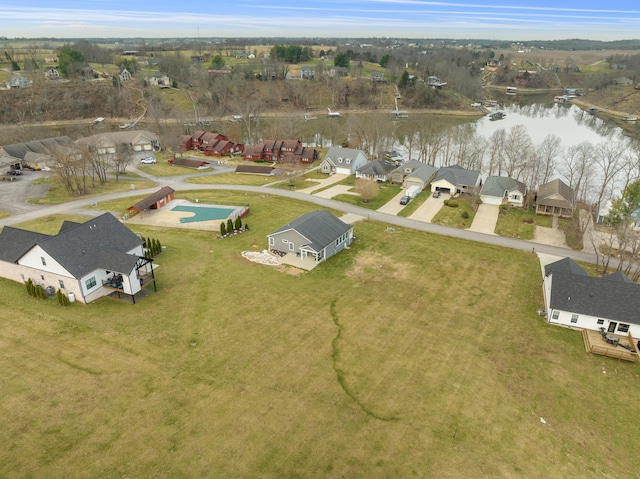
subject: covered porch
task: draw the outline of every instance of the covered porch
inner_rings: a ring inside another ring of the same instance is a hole
[[[127,274],[114,271],[110,272],[106,280],[102,280],[102,286],[104,289],[111,290],[116,293],[118,298],[121,298],[121,294],[130,299],[135,305],[136,299],[136,293],[140,292],[145,285],[152,283],[154,292],[157,292],[157,288],[154,271],[157,266],[153,264],[153,259],[145,257],[139,257],[136,264],[133,274]]]

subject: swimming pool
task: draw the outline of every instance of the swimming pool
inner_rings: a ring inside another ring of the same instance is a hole
[[[194,216],[184,218],[180,218],[180,223],[186,223],[207,221],[227,219],[237,208],[227,208],[211,206],[200,206],[178,205],[172,208],[172,211],[189,212],[194,214]]]

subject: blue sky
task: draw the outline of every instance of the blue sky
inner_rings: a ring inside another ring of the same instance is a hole
[[[181,1],[151,0],[126,1],[120,0],[57,0],[24,0],[19,2],[0,0],[0,36],[13,37],[203,37],[344,37],[472,38],[519,40],[580,38],[606,40],[640,38],[640,2],[627,0],[607,1],[528,0],[460,1],[385,0],[350,1],[330,0],[319,1],[291,0],[185,0]]]

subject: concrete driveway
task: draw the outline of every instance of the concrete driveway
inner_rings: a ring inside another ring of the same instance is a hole
[[[406,206],[400,204],[400,200],[405,194],[405,190],[403,189],[394,197],[389,201],[379,208],[378,207],[377,211],[389,214],[396,215]]]
[[[345,185],[336,185],[321,191],[313,195],[316,196],[329,199],[335,196],[342,194],[347,194],[356,195],[358,194],[352,191],[349,191],[353,189],[353,186]]]
[[[488,234],[495,234],[495,230],[499,214],[499,205],[484,204],[480,204],[475,216],[472,224],[469,229],[472,231]]]
[[[408,217],[411,219],[430,223],[433,218],[443,206],[445,200],[450,199],[450,194],[442,193],[439,198],[435,198],[431,196],[411,215]]]
[[[301,193],[305,193],[310,194],[314,191],[336,183],[348,177],[347,175],[339,174],[333,174],[325,179],[317,180],[309,180],[312,181],[317,181],[317,184],[313,186],[298,190],[297,191]]]

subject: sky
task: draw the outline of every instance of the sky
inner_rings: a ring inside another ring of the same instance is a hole
[[[58,38],[83,38],[256,37],[316,37],[367,38],[376,37],[517,40],[546,40],[578,38],[596,40],[640,39],[640,2],[628,0],[605,1],[587,0],[576,1],[562,0],[425,1],[421,0],[311,0],[184,0],[180,1],[154,0],[125,1],[121,0],[23,0],[19,2],[0,0],[0,37],[17,38],[53,37]]]

